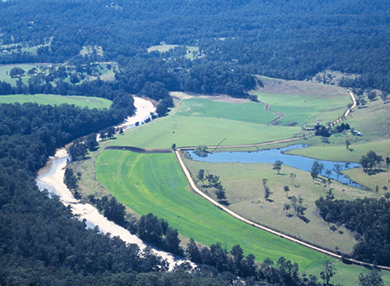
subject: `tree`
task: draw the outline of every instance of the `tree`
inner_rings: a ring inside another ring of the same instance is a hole
[[[294,173],[290,173],[290,177],[292,181],[292,185],[293,184],[293,180],[296,178],[296,174]]]
[[[334,166],[333,170],[336,174],[337,178],[337,181],[340,174],[341,170],[342,172],[343,166],[340,164],[334,164]]]
[[[284,205],[283,210],[288,212],[288,211],[291,207],[291,205],[287,203],[284,203]]]
[[[197,175],[198,176],[196,176],[198,180],[202,182],[202,185],[204,185],[205,177],[205,173],[204,169],[200,169],[199,171],[198,169]]]
[[[118,202],[114,196],[110,200],[105,203],[103,207],[104,215],[107,219],[112,221],[119,225],[124,226],[125,224],[125,215],[126,213],[125,206]]]
[[[286,193],[287,198],[288,196],[288,192],[290,191],[288,186],[284,186],[284,190]]]
[[[362,273],[359,274],[359,285],[362,286],[382,286],[384,285],[380,272],[376,268],[372,268],[370,272],[366,274]]]
[[[325,196],[326,200],[330,201],[334,199],[335,198],[333,192],[332,193],[332,189],[331,187],[327,193],[326,194],[326,198]]]
[[[103,131],[100,131],[99,136],[101,139],[101,140],[105,140],[103,139],[107,138],[107,134],[105,130],[101,130]]]
[[[330,279],[336,274],[336,270],[337,270],[333,264],[328,260],[326,260],[325,265],[320,268],[322,268],[322,272],[321,270],[320,275],[324,282],[324,285],[329,285]]]
[[[346,149],[350,150],[349,149],[350,144],[351,146],[351,142],[348,138],[346,141],[345,139]]]
[[[314,183],[314,180],[318,177],[318,173],[312,170],[310,173],[310,174],[312,178]]]
[[[183,255],[183,250],[180,246],[180,240],[178,236],[178,232],[177,230],[172,228],[173,227],[168,227],[168,228],[165,235],[163,243],[164,243],[164,249],[167,251],[177,255]]]
[[[299,217],[304,217],[304,213],[307,208],[303,206],[303,197],[302,199],[300,195],[298,199],[298,204],[296,208],[296,212]]]
[[[388,94],[387,92],[382,92],[380,96],[384,104],[385,104],[387,100]]]
[[[313,170],[317,172],[317,174],[321,175],[323,170],[324,170],[324,164],[321,163],[317,161],[314,161],[312,167],[311,166],[312,170]]]
[[[194,262],[197,263],[201,264],[202,262],[202,255],[198,247],[192,237],[187,245],[186,254],[189,259]]]
[[[232,250],[230,252],[233,257],[234,262],[236,266],[236,269],[239,269],[240,267],[241,262],[244,257],[242,247],[241,249],[240,245],[234,245],[232,248]],[[236,274],[238,274],[237,272]]]
[[[87,151],[86,146],[85,144],[76,140],[69,148],[68,150],[69,154],[74,161],[80,160],[80,156],[83,159],[85,159],[86,154],[87,156]]]
[[[277,170],[279,176],[280,172],[280,171],[282,167],[283,162],[279,160],[276,160],[273,166],[273,170]]]
[[[194,151],[195,154],[199,157],[204,158],[208,156],[209,152],[207,146],[203,145],[199,145],[199,147],[198,145]]]
[[[367,103],[367,101],[363,98],[359,100],[359,106],[360,104],[359,109],[361,105],[361,107],[362,107],[366,105]]]
[[[268,200],[271,193],[271,192],[268,186],[265,186],[265,193],[264,197],[267,201]]]
[[[386,164],[387,170],[389,168],[390,162],[390,158],[388,157],[386,157]]]
[[[382,156],[378,155],[373,151],[369,151],[366,155],[362,155],[362,156],[359,162],[362,166],[364,171],[366,172],[368,169],[371,170],[375,167],[380,164],[381,160],[382,162],[383,160]],[[387,165],[387,160],[386,163]]]
[[[219,189],[221,190],[217,190],[216,193],[218,201],[221,201],[226,200],[226,196],[225,191],[224,189]]]
[[[106,133],[107,131],[107,136],[108,138],[112,138],[115,133],[115,127],[109,127],[108,129],[107,127]]]
[[[369,100],[372,101],[374,101],[376,99],[377,95],[378,94],[374,91],[369,91],[367,95]]]
[[[20,77],[24,75],[25,73],[25,71],[21,68],[19,67],[15,67],[11,69],[10,74],[11,78]]]
[[[90,133],[92,134],[88,135],[85,141],[85,144],[87,148],[91,151],[95,150],[98,145],[99,147],[99,145],[96,139],[97,137],[96,133]]]
[[[314,161],[312,166],[311,169],[311,175],[313,179],[314,182],[314,179],[318,177],[319,174],[321,174],[324,167],[324,165],[318,161]]]

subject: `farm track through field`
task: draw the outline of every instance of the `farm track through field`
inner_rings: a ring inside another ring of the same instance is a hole
[[[278,117],[276,117],[271,121],[266,124],[267,125],[278,125],[277,120],[278,120],[286,114],[275,111],[270,110],[270,107],[271,105],[260,101],[258,102],[266,106],[265,107],[264,109],[271,112],[277,116]]]

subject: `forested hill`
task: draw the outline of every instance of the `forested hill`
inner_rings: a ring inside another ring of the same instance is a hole
[[[51,45],[39,46],[36,56],[26,52],[3,55],[0,59],[2,63],[29,61],[62,62],[71,58],[81,60],[80,51],[84,45],[97,45],[103,48],[104,56],[92,55],[94,59],[118,60],[123,66],[131,65],[134,57],[142,58],[161,57],[158,53],[146,54],[146,48],[164,41],[170,44],[198,46],[203,57],[190,63],[184,61],[176,62],[174,68],[188,69],[194,65],[203,65],[209,61],[237,69],[242,68],[247,72],[289,79],[303,79],[308,78],[325,69],[330,69],[363,75],[357,81],[347,83],[362,88],[371,87],[390,91],[390,85],[387,80],[389,75],[390,56],[387,46],[390,39],[390,6],[387,0],[328,1],[312,0],[253,0],[237,1],[175,0],[171,1],[153,0],[144,1],[110,0],[93,1],[85,0],[41,0],[37,6],[37,0],[15,0],[0,3],[0,24],[3,44],[15,44],[22,43],[32,46],[42,45],[51,41]]]

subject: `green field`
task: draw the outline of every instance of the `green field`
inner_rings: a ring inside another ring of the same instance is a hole
[[[258,124],[232,120],[221,118],[215,118],[191,116],[182,116],[178,114],[166,117],[159,118],[141,128],[137,128],[130,130],[111,144],[116,145],[127,145],[145,148],[170,148],[174,142],[178,146],[216,145],[222,142],[223,145],[250,144],[289,138],[299,135],[301,131],[301,127],[285,127],[269,126]]]
[[[347,108],[347,106],[351,101],[347,93],[341,96],[309,96],[285,94],[273,94],[256,92],[255,94],[261,102],[264,102],[270,105],[270,110],[285,114],[279,120],[281,125],[285,125],[296,124],[301,125],[308,124],[313,125],[317,122],[321,122],[321,124],[325,124],[338,118],[343,115]]]
[[[264,105],[256,102],[233,103],[216,101],[209,99],[194,97],[175,102],[177,106],[167,117],[159,118],[151,123],[128,132],[122,137],[114,142],[115,145],[128,145],[146,148],[170,148],[174,142],[177,146],[218,145],[232,145],[253,144],[278,140],[300,136],[303,134],[301,125],[308,123],[312,124],[321,118],[332,120],[343,114],[350,99],[346,93],[338,93],[318,98],[314,96],[302,95],[269,94],[259,93],[259,98],[267,104],[271,104],[271,108],[284,113],[279,125],[266,125],[277,116],[273,113],[264,109]],[[305,101],[313,102],[304,106]],[[290,103],[294,108],[287,108]],[[333,102],[330,106],[329,99]]]
[[[145,215],[151,212],[159,217],[166,219],[171,226],[178,229],[179,233],[206,245],[218,242],[230,249],[233,245],[238,244],[248,253],[253,253],[259,262],[268,257],[275,261],[281,256],[298,263],[301,271],[319,276],[320,267],[328,257],[247,225],[233,218],[188,190],[188,185],[173,154],[142,154],[116,150],[104,150],[98,157],[95,162],[97,178],[102,185],[123,204],[140,214]],[[365,271],[363,267],[342,264],[331,259],[334,263],[338,271],[333,281],[347,285],[358,285],[358,274]],[[388,272],[384,272],[383,280],[390,283],[390,276]]]
[[[238,244],[245,249],[247,254],[252,253],[257,257],[257,261],[263,261],[267,256],[276,261],[282,255],[286,258],[298,263],[302,270],[308,270],[320,266],[327,258],[326,256],[252,227],[237,220],[188,190],[188,185],[182,172],[173,154],[139,154],[126,151],[110,150],[104,150],[96,160],[96,177],[105,188],[121,202],[140,214],[144,215],[151,213],[167,220],[171,226],[178,229],[179,233],[207,245],[220,242],[229,249],[234,245]]]
[[[0,96],[0,103],[15,103],[17,102],[21,104],[29,102],[34,102],[40,104],[49,105],[72,104],[84,108],[84,107],[101,109],[110,107],[112,102],[106,99],[94,97],[76,96],[65,96],[46,94],[24,95],[20,94],[18,95],[14,95]]]
[[[281,255],[300,264],[301,269],[319,276],[320,266],[326,258],[314,258],[308,249],[302,249],[296,246],[290,247],[288,242],[279,242],[279,238],[270,238],[228,216],[202,199],[188,191],[188,186],[173,156],[169,154],[137,154],[118,151],[106,150],[96,160],[96,173],[98,181],[112,194],[133,211],[140,214],[152,213],[165,219],[185,237],[191,237],[201,243],[209,245],[218,241],[230,247],[238,243],[247,251],[256,255],[258,262],[268,256],[275,260]],[[167,117],[159,118],[150,123],[126,132],[115,140],[106,143],[109,145],[127,145],[145,148],[170,148],[174,142],[178,147],[204,145],[235,145],[259,143],[295,137],[302,134],[301,125],[332,121],[344,113],[351,100],[344,90],[333,87],[333,94],[331,87],[318,86],[322,96],[310,96],[315,85],[307,83],[298,95],[261,92],[256,93],[261,101],[271,105],[271,109],[285,114],[276,125],[265,125],[276,116],[258,103],[237,103],[219,102],[197,97],[182,98]],[[276,175],[270,165],[249,166],[240,164],[225,164],[203,165],[197,162],[186,162],[193,173],[202,167],[221,176],[231,208],[244,216],[332,250],[338,249],[344,252],[350,252],[355,242],[352,234],[342,226],[335,226],[337,230],[333,230],[319,218],[314,206],[315,199],[326,193],[323,186],[312,182],[310,175],[304,172],[283,166],[282,175]],[[370,108],[354,112],[346,122],[368,136],[360,137],[353,136],[349,133],[333,135],[329,139],[331,143],[323,143],[318,136],[295,142],[309,144],[309,148],[293,150],[309,157],[357,162],[363,154],[372,149],[385,156],[388,151],[388,138],[381,139],[380,132],[388,132],[386,109],[374,102]],[[283,185],[290,185],[290,195],[302,196],[308,208],[306,216],[311,221],[308,225],[295,217],[287,218],[281,207],[286,199]],[[378,194],[355,189],[333,182],[331,186],[337,198],[353,199],[358,197],[383,195],[383,187],[388,173],[380,173],[380,190]],[[335,262],[338,272],[335,282],[345,285],[358,285],[358,275],[364,268]],[[268,178],[274,202],[265,202],[261,181],[264,177]],[[365,179],[358,170],[353,170],[350,177],[361,176],[363,182],[378,183],[372,177]],[[291,171],[297,174],[297,184],[292,184],[288,175]],[[373,119],[375,114],[383,115],[376,127]],[[390,273],[384,272],[384,282],[390,282]],[[351,140],[350,151],[345,148],[345,139]],[[280,89],[279,83],[273,82],[273,89]]]
[[[207,117],[216,118],[221,118],[239,121],[262,124],[266,124],[273,120],[276,116],[272,112],[265,110],[263,104],[253,102],[237,103],[218,102],[202,98],[194,98],[182,100],[182,105],[180,109],[177,113],[178,115],[187,116]]]

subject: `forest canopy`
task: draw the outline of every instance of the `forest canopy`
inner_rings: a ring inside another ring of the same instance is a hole
[[[326,69],[361,75],[356,80],[347,84],[365,88],[370,87],[390,91],[388,78],[390,57],[387,47],[390,38],[388,4],[387,0],[367,1],[308,1],[263,0],[229,1],[182,0],[168,1],[153,0],[147,1],[101,1],[45,0],[36,5],[36,1],[30,0],[0,2],[0,23],[3,45],[15,45],[21,48],[0,55],[0,63],[41,62],[87,61],[106,60],[116,61],[128,71],[137,59],[162,58],[166,61],[175,57],[173,70],[169,63],[164,69],[164,73],[177,70],[190,71],[198,65],[200,70],[209,63],[245,74],[259,74],[287,79],[307,79]],[[184,46],[197,46],[202,56],[188,63],[183,57],[179,61],[177,55],[155,52],[148,54],[147,48],[164,42]],[[80,52],[84,46],[98,46],[102,48],[103,56],[96,52],[82,56]],[[37,47],[36,53],[25,51],[22,47]],[[170,90],[170,82],[159,79]],[[194,91],[198,92],[197,83],[192,83]]]

